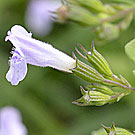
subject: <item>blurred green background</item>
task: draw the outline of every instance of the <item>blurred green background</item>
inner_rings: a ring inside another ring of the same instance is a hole
[[[24,17],[27,5],[29,1],[23,0],[0,0],[0,68],[0,107],[9,106],[13,106],[17,108],[21,111],[24,122],[28,130],[28,135],[90,135],[91,131],[95,130],[100,128],[102,123],[107,126],[110,126],[113,120],[117,126],[131,130],[135,130],[135,95],[132,94],[123,98],[118,103],[110,104],[105,105],[101,107],[82,107],[72,104],[72,100],[73,101],[81,96],[79,86],[82,86],[86,83],[81,80],[75,76],[71,74],[61,72],[51,68],[42,68],[28,65],[29,70],[26,78],[17,86],[13,86],[6,80],[5,76],[7,72],[9,67],[8,62],[10,56],[10,52],[12,47],[11,43],[4,42],[4,39],[8,30],[15,24],[19,24],[27,28],[24,22]],[[129,60],[125,53],[124,48],[125,44],[132,39],[135,35],[135,26],[133,22],[129,29],[121,33],[120,37],[116,40],[105,43],[101,45],[98,43],[96,43],[96,47],[98,51],[102,53],[108,61],[114,73],[123,75],[134,87],[134,82],[135,78],[132,73],[132,70],[135,69],[135,64]],[[67,54],[71,55],[71,53],[77,45],[77,43],[81,43],[85,47],[90,50],[90,45],[93,39],[94,40],[96,35],[93,30],[89,28],[85,28],[75,24],[67,23],[69,24],[55,24],[51,33],[46,37],[34,37],[38,39],[51,44],[56,48],[67,53]]]

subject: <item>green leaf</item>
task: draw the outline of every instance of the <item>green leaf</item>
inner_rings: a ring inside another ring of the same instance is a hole
[[[126,44],[125,49],[125,51],[129,58],[135,62],[135,39],[132,40]]]

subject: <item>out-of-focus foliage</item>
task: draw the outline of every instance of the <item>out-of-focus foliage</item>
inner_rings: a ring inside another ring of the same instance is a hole
[[[69,21],[74,22],[80,25],[87,27],[92,27],[94,32],[96,33],[96,38],[94,39],[98,42],[103,43],[107,41],[117,39],[122,31],[127,30],[130,25],[133,21],[133,18],[135,10],[135,0],[127,0],[129,1],[121,0],[96,0],[75,0],[77,1],[71,0],[65,0],[65,2],[57,11],[58,17],[59,15],[59,20],[63,22]]]
[[[6,73],[8,70],[8,60],[10,56],[11,44],[9,43],[5,43],[4,40],[7,31],[15,24],[19,24],[27,27],[24,23],[24,17],[27,4],[30,1],[20,0],[0,0],[0,67],[0,107],[11,105],[15,106],[22,112],[22,116],[25,124],[28,129],[29,135],[86,135],[90,135],[91,131],[95,130],[100,128],[100,123],[104,123],[105,125],[109,125],[113,120],[120,127],[133,131],[135,126],[135,121],[134,117],[135,111],[135,95],[130,95],[121,100],[120,102],[115,104],[102,106],[103,107],[79,107],[71,103],[77,97],[81,96],[79,88],[80,85],[84,85],[84,82],[72,75],[65,73],[60,72],[50,68],[42,68],[36,67],[29,65],[29,70],[26,79],[17,86],[12,86],[5,78]],[[87,28],[83,28],[75,24],[55,24],[52,32],[49,36],[45,37],[34,37],[46,42],[53,44],[57,48],[71,55],[71,51],[74,51],[74,47],[79,43],[80,43],[88,49],[91,48],[86,45],[89,45],[96,35],[92,29]],[[133,22],[128,29],[122,32],[118,39],[110,42],[101,47],[97,43],[97,48],[106,58],[109,62],[111,66],[113,71],[117,74],[121,74],[134,85],[134,78],[132,74],[132,69],[133,71],[135,65],[128,58],[125,54],[124,49],[124,45],[133,38],[134,32],[135,27]]]
[[[28,2],[27,7],[25,15],[25,22],[28,27],[33,33],[34,34],[38,36],[43,36],[48,35],[51,31],[53,27],[54,18],[53,20],[52,18],[56,17],[54,13],[52,16],[52,12],[55,12],[57,8],[58,8],[62,5],[61,0],[29,0],[29,4]],[[44,27],[45,26],[47,27]]]

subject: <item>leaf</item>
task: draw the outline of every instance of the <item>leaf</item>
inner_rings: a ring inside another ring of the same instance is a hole
[[[135,62],[135,39],[132,40],[126,44],[125,49],[125,51],[129,58]]]

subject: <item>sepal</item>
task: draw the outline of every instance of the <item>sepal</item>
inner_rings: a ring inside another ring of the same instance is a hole
[[[108,0],[111,2],[109,3],[119,4],[124,5],[122,4],[127,5],[133,5],[131,6],[135,5],[134,0],[127,0],[129,1],[125,0]]]
[[[108,63],[104,57],[95,49],[94,42],[92,42],[92,44],[91,51],[88,52],[87,50],[87,53],[85,49],[85,53],[87,57],[89,63],[93,65],[96,70],[100,73],[107,76],[112,76],[113,74],[110,68]]]
[[[72,68],[72,71],[75,75],[88,82],[93,83],[100,83],[104,82],[104,77],[93,68],[89,66],[77,59],[76,60],[76,66],[73,70]]]
[[[111,126],[112,127],[107,127],[103,125],[102,126],[105,130],[108,135],[134,135],[134,134],[125,129],[117,127],[115,127],[114,121]]]
[[[67,5],[62,5],[59,9],[58,8],[56,12],[58,16],[60,21],[65,22],[67,20],[68,20],[81,24],[79,25],[88,26],[95,26],[99,24],[99,17],[94,15],[93,13],[84,8],[79,6],[80,5],[74,4],[70,5],[71,6]]]
[[[112,91],[113,90],[108,87],[103,85],[99,85],[95,84],[96,85],[87,85],[86,88],[87,90],[91,90],[103,93],[104,94],[110,95],[110,96],[114,95],[114,92]]]
[[[84,7],[87,7],[90,11],[97,12],[106,12],[106,11],[103,4],[100,0],[84,0],[86,1],[82,0],[76,0],[76,2],[79,2],[77,3]]]
[[[76,22],[80,24],[80,25],[89,26],[95,26],[99,24],[99,20],[98,16],[96,16],[91,12],[84,8],[76,5],[72,5],[71,7],[70,5],[68,12],[69,10],[68,15],[68,19],[74,22]]]
[[[95,105],[99,106],[103,105],[107,103],[111,104],[112,103],[117,102],[123,97],[135,91],[135,88],[132,88],[132,87],[128,81],[121,75],[119,75],[119,78],[117,75],[113,74],[110,68],[108,63],[104,57],[95,49],[94,44],[92,44],[92,46],[91,51],[88,51],[80,45],[80,47],[83,51],[83,54],[76,48],[77,53],[83,58],[90,63],[89,65],[84,63],[77,58],[73,52],[73,56],[76,61],[76,67],[72,69],[72,72],[77,76],[86,81],[90,83],[85,87],[86,89],[85,91],[81,86],[81,91],[83,96],[79,99],[76,100],[72,103],[83,106],[88,105]]]
[[[119,75],[120,79],[122,83],[129,87],[131,87],[131,84],[121,75]]]
[[[116,135],[116,129],[114,123],[114,121],[111,126],[112,127],[107,127],[103,125],[102,126],[108,134],[112,135]]]
[[[81,90],[83,95],[81,98],[74,101],[72,103],[82,106],[86,106],[91,105],[101,106],[107,103],[111,98],[109,95],[106,95],[100,92],[94,91],[88,91],[84,90],[81,86]]]
[[[111,126],[112,127],[107,127],[102,124],[102,128],[98,129],[100,130],[94,131],[90,134],[92,135],[134,135],[134,133],[132,133],[127,130],[122,128],[116,127],[115,126],[114,121]]]

